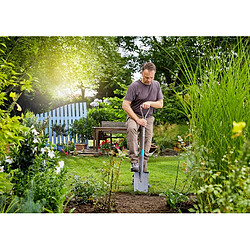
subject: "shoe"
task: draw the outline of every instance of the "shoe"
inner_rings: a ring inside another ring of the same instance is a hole
[[[139,172],[139,167],[138,163],[131,163],[131,171],[134,172]]]

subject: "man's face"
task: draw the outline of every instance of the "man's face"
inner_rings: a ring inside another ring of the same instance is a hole
[[[155,74],[155,71],[154,70],[150,71],[146,69],[143,71],[142,72],[142,82],[145,84],[149,85],[153,82]]]

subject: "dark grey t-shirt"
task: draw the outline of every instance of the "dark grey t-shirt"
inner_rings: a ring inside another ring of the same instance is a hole
[[[162,100],[163,98],[162,89],[161,91],[160,85],[158,81],[154,81],[149,85],[147,85],[143,83],[139,80],[137,80],[130,85],[127,91],[126,95],[124,99],[131,102],[131,107],[132,109],[136,114],[141,116],[140,105],[145,102],[148,101],[155,101]],[[151,107],[148,116],[152,116],[154,110],[155,109]],[[144,116],[148,110],[143,109],[143,110]]]

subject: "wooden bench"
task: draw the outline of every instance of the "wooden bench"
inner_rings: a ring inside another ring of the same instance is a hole
[[[113,136],[113,134],[122,134],[127,132],[125,122],[120,122],[106,121],[102,121],[102,127],[93,127],[93,149],[97,151],[98,151],[98,147],[100,142],[100,139],[105,139],[109,138],[111,143],[112,143],[112,138],[124,138],[120,136]],[[107,135],[108,134],[110,135]]]

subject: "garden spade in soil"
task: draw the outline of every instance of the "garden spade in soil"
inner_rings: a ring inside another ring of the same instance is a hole
[[[145,134],[145,127],[142,127],[141,134],[142,132],[141,148],[140,161],[139,168],[139,172],[135,172],[134,175],[134,191],[147,192],[148,192],[148,185],[149,173],[143,171],[144,155]],[[146,119],[147,116],[149,112],[150,108],[148,110],[145,116],[143,115],[142,106],[140,106],[141,112],[143,118]]]

